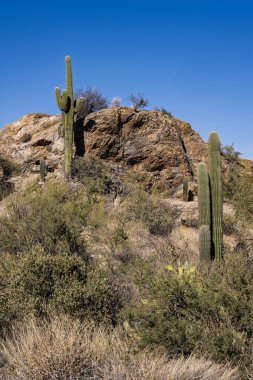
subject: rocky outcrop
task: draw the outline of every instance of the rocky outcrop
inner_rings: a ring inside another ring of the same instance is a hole
[[[77,155],[90,154],[96,155],[108,162],[113,166],[124,169],[131,168],[137,172],[148,172],[154,181],[160,180],[170,189],[178,189],[185,175],[196,179],[197,164],[201,161],[207,161],[207,145],[195,131],[188,124],[160,111],[142,111],[136,112],[130,108],[122,107],[105,109],[89,115],[82,121],[77,122],[75,128],[75,142]],[[10,157],[20,165],[24,173],[39,172],[39,160],[45,157],[49,171],[63,171],[64,143],[61,125],[61,115],[55,116],[44,114],[28,114],[17,121],[6,125],[0,132],[0,154]]]
[[[182,179],[184,175],[193,176],[193,170],[187,150],[188,141],[184,145],[179,126],[180,122],[170,116],[158,111],[145,111],[135,112],[131,109],[127,108],[114,108],[105,110],[91,114],[84,120],[84,147],[85,153],[92,153],[102,158],[117,164],[132,168],[137,171],[147,171],[159,177],[169,186],[175,186],[182,182]],[[199,142],[204,145],[203,141]]]
[[[45,157],[47,160],[48,167],[53,170],[59,167],[63,159],[64,147],[63,137],[61,139],[59,130],[61,117],[59,116],[52,116],[45,114],[28,114],[18,120],[5,126],[0,132],[0,153],[5,156],[11,158],[21,166],[23,172],[35,172],[39,170],[39,160]]]
[[[185,175],[192,176],[196,169],[196,162],[200,160],[205,153],[206,147],[202,139],[193,131],[189,125],[159,111],[142,111],[136,112],[132,109],[123,107],[101,110],[86,117],[82,124],[79,120],[76,126],[75,139],[77,154],[94,154],[113,164],[127,168],[132,168],[137,171],[152,173],[156,178],[160,178],[168,187],[180,184]],[[0,150],[2,154],[10,157],[20,164],[24,172],[37,172],[40,158],[46,158],[48,166],[53,170],[61,170],[63,161],[64,144],[60,126],[62,117],[43,114],[28,114],[17,121],[7,125],[0,131]]]

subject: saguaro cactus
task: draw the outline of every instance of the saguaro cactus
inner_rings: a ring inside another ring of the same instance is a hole
[[[212,222],[212,242],[214,251],[214,255],[215,259],[219,260],[221,259],[222,249],[223,227],[222,224],[223,215],[222,194],[222,175],[221,164],[220,145],[220,141],[217,132],[211,132],[209,136],[208,145],[208,163],[210,183],[211,197],[211,204],[212,210],[211,214]]]
[[[200,163],[198,169],[198,190],[199,212],[199,225],[200,229],[199,234],[199,238],[200,258],[211,256],[207,254],[208,248],[216,260],[220,260],[222,255],[223,223],[222,184],[222,171],[221,166],[220,143],[219,138],[216,132],[211,132],[209,136],[208,145],[208,173],[204,163]],[[207,244],[208,239],[211,241]]]
[[[197,177],[198,179],[198,196],[199,218],[199,226],[205,225],[210,226],[210,213],[211,209],[210,202],[209,179],[207,169],[204,163],[200,163],[198,167]]]
[[[211,257],[211,239],[210,226],[208,225],[201,225],[199,231],[199,248],[200,260],[203,261],[210,261]]]
[[[65,142],[65,174],[70,177],[71,172],[72,156],[73,136],[74,118],[74,114],[78,112],[81,108],[85,99],[81,98],[75,101],[73,94],[72,72],[71,65],[71,60],[69,56],[66,56],[65,60],[66,68],[66,90],[63,90],[61,95],[59,87],[55,87],[55,91],[57,105],[64,114],[64,119],[63,117],[64,122],[65,132],[64,136]]]

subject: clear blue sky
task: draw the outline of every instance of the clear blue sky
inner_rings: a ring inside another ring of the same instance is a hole
[[[191,123],[192,127],[206,140],[209,131],[216,130],[220,135],[223,144],[234,143],[237,150],[243,152],[244,157],[253,158],[253,1],[237,0],[156,0],[152,1],[124,0],[72,0],[0,0],[0,47],[1,51],[0,98],[0,127],[30,112],[58,113],[53,92],[55,85],[64,88],[64,57],[68,54],[72,59],[75,88],[95,85],[109,100],[114,96],[120,96],[124,104],[128,104],[128,96],[132,93],[143,92],[150,101],[150,107],[163,106],[175,116]]]

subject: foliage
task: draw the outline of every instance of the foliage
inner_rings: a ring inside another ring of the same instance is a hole
[[[107,182],[110,179],[107,173],[106,166],[102,160],[98,157],[93,155],[87,155],[84,157],[76,157],[73,162],[72,173],[72,178],[77,180],[85,185],[86,189],[90,194],[95,193],[103,193],[105,190]]]
[[[84,243],[81,238],[80,234],[88,219],[89,213],[91,212],[94,201],[86,195],[84,191],[71,189],[71,185],[64,183],[58,184],[53,181],[47,184],[42,188],[36,187],[31,189],[25,193],[12,198],[8,205],[8,214],[0,217],[0,251],[13,253],[30,251],[34,246],[39,245],[47,252],[53,254],[60,252],[84,252],[85,248]]]
[[[112,108],[115,107],[120,107],[121,105],[121,98],[119,97],[116,97],[112,98],[111,102],[111,106]]]
[[[171,112],[169,112],[166,108],[162,107],[158,108],[160,107],[155,107],[155,110],[163,113],[169,116],[172,116]]]
[[[252,217],[253,213],[253,183],[251,180],[247,179],[242,179],[239,181],[237,181],[234,187],[234,192],[232,200],[233,203],[235,208],[235,214],[236,218],[242,221],[245,225],[249,226],[253,226],[253,221]]]
[[[144,191],[139,189],[137,189],[131,193],[128,200],[128,204],[126,208],[126,215],[127,220],[138,220],[143,222],[148,229],[151,234],[158,235],[165,235],[172,231],[173,223],[173,218],[172,213],[168,206],[166,207],[162,201],[158,198],[153,197],[153,198]]]
[[[77,115],[77,119],[86,117],[90,113],[98,111],[102,109],[108,108],[108,102],[106,98],[101,94],[99,90],[93,87],[87,87],[85,90],[81,89],[79,89],[75,91],[75,95],[77,99],[82,98],[80,97],[84,98],[84,102],[82,107],[78,113]]]
[[[2,269],[1,274],[2,290],[0,306],[0,331],[7,327],[12,320],[21,318],[31,313],[41,317],[47,315],[51,312],[65,313],[80,318],[91,318],[97,321],[106,321],[114,323],[118,310],[121,306],[121,297],[118,289],[110,277],[110,273],[96,265],[88,260],[84,260],[76,255],[65,255],[61,254],[53,256],[45,254],[44,252],[38,250],[29,254],[23,254],[12,260],[11,264],[6,265],[2,256],[1,261]]]
[[[145,99],[144,94],[139,93],[136,95],[131,94],[129,97],[130,102],[131,102],[133,107],[135,111],[137,111],[139,110],[147,107],[149,103],[148,99]]]
[[[14,328],[11,335],[2,343],[1,353],[5,360],[4,372],[11,372],[13,379],[18,380],[34,379],[38,380],[97,379],[111,380],[122,379],[129,380],[138,379],[149,380],[153,379],[166,380],[184,380],[188,379],[203,380],[221,379],[226,380],[238,380],[239,376],[237,370],[230,367],[216,364],[203,358],[191,358],[187,359],[181,358],[169,360],[163,354],[146,351],[138,353],[134,353],[129,342],[119,330],[112,330],[97,326],[91,321],[82,322],[64,315],[53,315],[47,320],[39,320],[34,317],[26,320]]]
[[[231,145],[222,146],[221,151],[224,156],[229,160],[235,160],[239,158],[242,154],[241,152],[235,150],[233,142]]]
[[[130,276],[138,290],[138,296],[125,308],[123,319],[128,320],[130,325],[138,335],[141,347],[163,345],[169,355],[180,354],[189,355],[194,352],[204,354],[219,362],[231,361],[236,364],[240,363],[243,371],[252,366],[253,320],[253,261],[241,253],[237,255],[228,254],[224,256],[224,263],[214,262],[211,266],[199,268],[190,281],[182,281],[182,277],[175,275],[175,271],[164,271],[159,273],[154,270],[155,265],[153,261],[148,262],[139,259],[139,264],[135,261],[134,266],[128,267],[131,271]]]
[[[19,166],[11,160],[4,157],[5,156],[0,155],[0,168],[2,169],[3,173],[5,179],[7,179],[14,173],[18,173],[20,170]]]

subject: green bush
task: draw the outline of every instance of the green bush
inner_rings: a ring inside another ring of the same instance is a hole
[[[238,232],[237,222],[236,218],[234,214],[225,214],[223,218],[223,231],[225,235],[228,235],[237,234]]]
[[[253,261],[242,254],[238,255],[227,254],[222,265],[214,264],[208,269],[199,269],[194,277],[183,281],[176,276],[174,272],[166,271],[159,273],[154,272],[154,262],[140,262],[131,267],[131,278],[138,290],[138,296],[125,309],[123,316],[138,335],[141,347],[161,345],[165,347],[169,355],[181,354],[188,355],[195,353],[201,353],[219,362],[229,361],[236,364],[240,363],[243,370],[252,365],[253,321]]]
[[[236,217],[248,226],[253,226],[253,217],[252,219],[253,211],[253,183],[251,180],[245,179],[241,179],[237,184],[234,191],[233,200],[232,200],[235,208],[236,216]]]
[[[0,156],[0,168],[2,169],[4,177],[7,178],[8,178],[15,172],[19,172],[19,166],[11,160],[6,158],[1,155]]]
[[[68,184],[59,184],[52,182],[41,188],[32,189],[23,194],[17,194],[16,198],[12,198],[8,206],[8,213],[0,218],[0,251],[13,253],[30,251],[35,245],[39,245],[47,252],[54,254],[58,252],[71,252],[84,251],[85,247],[80,235],[84,225],[86,225],[89,214],[91,212],[94,202],[91,198],[87,197],[84,191],[74,189]]]
[[[92,155],[88,155],[84,157],[76,157],[73,162],[72,169],[72,177],[80,182],[84,184],[89,193],[100,193],[104,190],[107,178],[108,178],[105,164],[99,157]]]
[[[0,300],[0,331],[9,326],[12,320],[19,319],[28,314],[35,314],[36,316],[43,317],[53,312],[64,313],[77,317],[81,319],[90,318],[98,322],[108,322],[115,323],[117,311],[121,306],[121,299],[118,288],[110,278],[110,273],[101,269],[93,263],[88,261],[84,261],[79,257],[75,255],[59,255],[51,256],[39,251],[38,253],[24,254],[14,257],[9,265],[4,264],[4,257],[0,258],[5,268],[1,273],[0,277],[2,286]]]
[[[125,215],[127,220],[138,220],[143,222],[148,229],[151,234],[158,235],[167,235],[172,230],[173,226],[173,218],[172,213],[168,206],[166,207],[164,203],[157,198],[152,198],[149,194],[144,191],[140,190],[136,190],[131,193],[129,197]]]

